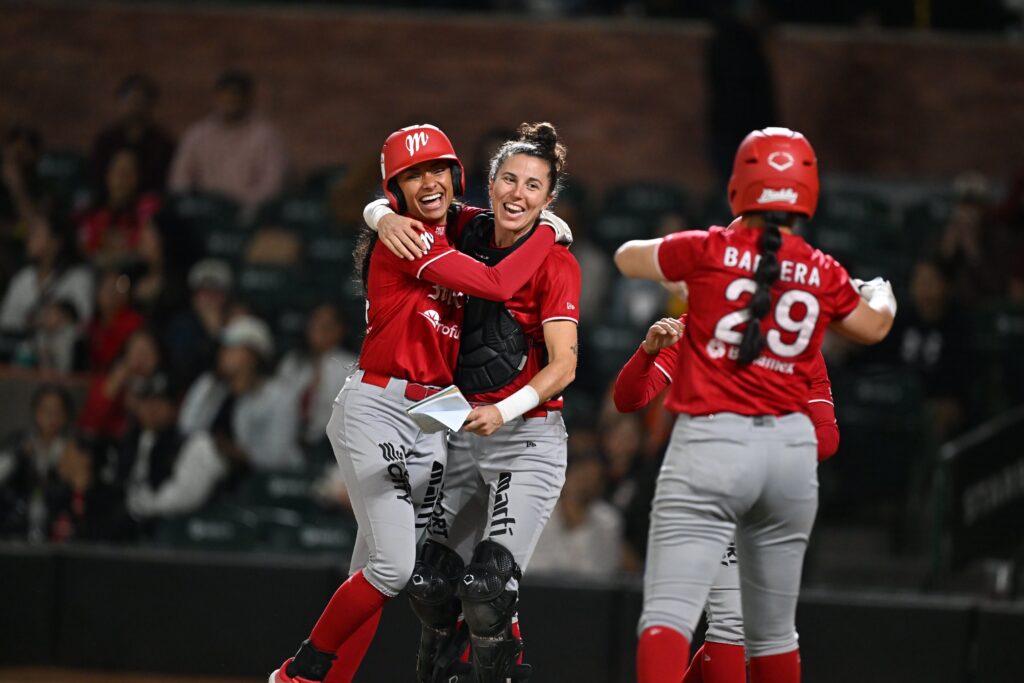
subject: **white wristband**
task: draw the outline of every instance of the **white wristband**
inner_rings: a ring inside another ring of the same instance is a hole
[[[379,225],[379,221],[388,214],[393,214],[394,212],[391,208],[388,200],[382,198],[369,203],[364,207],[363,216],[364,220],[368,227],[374,231],[378,231]]]
[[[503,422],[507,423],[538,406],[540,402],[540,398],[537,392],[528,384],[510,396],[494,404],[503,418]]]

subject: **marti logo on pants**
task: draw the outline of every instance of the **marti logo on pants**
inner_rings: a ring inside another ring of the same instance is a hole
[[[490,533],[491,537],[514,534],[515,519],[509,515],[509,491],[511,484],[512,472],[503,472],[499,474],[494,501]]]

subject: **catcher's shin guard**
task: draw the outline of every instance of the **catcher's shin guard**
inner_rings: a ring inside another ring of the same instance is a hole
[[[521,578],[521,573],[512,555],[504,546],[486,539],[477,546],[470,564],[456,591],[462,601],[464,617],[471,636],[471,657],[477,683],[504,683],[512,677],[521,646],[511,631],[512,618],[516,611],[517,593],[504,589],[510,578]]]
[[[460,602],[455,596],[455,586],[464,569],[464,564],[459,555],[442,544],[427,540],[422,547],[407,588],[412,609],[421,623],[421,634],[417,660],[417,683],[437,683],[444,679],[440,677],[452,662],[442,663],[438,661],[441,654],[450,648],[456,632],[456,623],[461,610]]]

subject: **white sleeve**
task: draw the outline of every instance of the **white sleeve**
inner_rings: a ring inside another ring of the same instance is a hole
[[[374,231],[378,230],[380,220],[385,216],[395,212],[391,209],[388,199],[382,198],[371,202],[364,207],[363,215],[366,225]]]
[[[207,432],[199,432],[187,439],[183,445],[174,467],[171,477],[150,496],[145,496],[139,500],[139,507],[146,508],[135,511],[145,516],[165,516],[193,512],[205,503],[217,482],[227,474],[227,467],[217,452],[212,439]]]

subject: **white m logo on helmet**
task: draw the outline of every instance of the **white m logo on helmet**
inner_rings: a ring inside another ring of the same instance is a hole
[[[405,145],[411,157],[422,148],[426,146],[429,140],[429,136],[425,131],[421,130],[406,136],[405,141]]]

